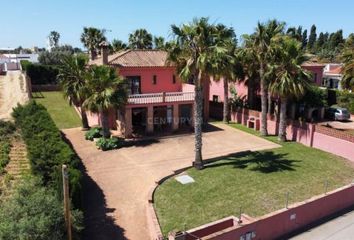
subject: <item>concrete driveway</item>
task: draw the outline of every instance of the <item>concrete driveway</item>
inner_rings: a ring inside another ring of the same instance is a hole
[[[82,160],[86,171],[84,190],[84,207],[86,211],[86,229],[84,233],[84,239],[127,239],[136,240],[149,239],[146,217],[146,209],[148,194],[156,181],[178,169],[192,165],[194,154],[194,134],[167,138],[146,142],[137,146],[124,148],[117,150],[104,152],[97,150],[93,142],[84,140],[83,132],[78,129],[68,129],[63,131]],[[223,124],[214,124],[214,131],[210,131],[203,134],[203,158],[208,159],[242,151],[250,150],[254,151],[278,147],[278,145],[263,139],[232,128]]]

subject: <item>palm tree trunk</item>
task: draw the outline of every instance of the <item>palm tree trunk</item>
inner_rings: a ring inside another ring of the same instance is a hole
[[[103,136],[104,138],[108,138],[110,137],[110,133],[108,117],[108,111],[104,110],[102,111],[100,111],[101,123],[103,132]]]
[[[267,126],[267,86],[266,82],[264,78],[264,68],[263,63],[260,63],[260,71],[261,89],[261,130],[260,132],[262,136],[266,136],[268,135]]]
[[[195,136],[195,159],[193,163],[193,165],[197,170],[203,169],[202,150],[202,135],[203,113],[203,97],[202,80],[202,76],[201,72],[199,72],[198,77],[195,82],[195,86],[194,111],[194,118],[195,124],[194,122]]]
[[[86,111],[82,108],[82,105],[80,108],[81,117],[82,125],[82,130],[85,131],[89,129],[90,128],[89,126],[88,119]]]
[[[268,101],[267,99],[268,103],[268,115],[271,115],[272,113],[272,96],[270,92],[268,92]]]
[[[223,113],[223,121],[228,124],[229,122],[229,96],[228,92],[229,94],[228,84],[228,80],[224,78],[223,80],[224,88],[224,96]]]
[[[287,116],[286,118],[287,104],[287,98],[281,98],[281,105],[280,114],[279,129],[278,140],[283,142],[286,141],[286,130],[287,122],[286,124]]]

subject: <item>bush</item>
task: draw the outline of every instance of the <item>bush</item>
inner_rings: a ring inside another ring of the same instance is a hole
[[[70,177],[70,195],[75,206],[80,206],[81,202],[81,173],[79,170],[79,160],[77,156],[70,147],[69,145],[64,142],[58,129],[48,113],[45,107],[32,101],[25,105],[19,105],[14,109],[13,114],[17,126],[21,129],[21,133],[28,149],[28,155],[31,165],[32,172],[43,180],[43,184],[51,186],[60,193],[62,192],[61,175],[61,166],[64,164],[68,165]]]
[[[88,140],[93,141],[95,137],[96,138],[99,138],[103,136],[102,133],[102,128],[98,127],[93,127],[95,128],[92,128],[88,131],[85,133],[85,139]]]
[[[124,142],[124,139],[120,138],[113,137],[111,138],[105,138],[102,137],[96,142],[96,146],[103,151],[115,149],[117,149],[123,146]]]
[[[326,107],[328,106],[327,99],[327,91],[326,89],[322,89],[316,86],[312,86],[308,91],[307,90],[305,94],[298,102],[298,103],[303,104],[308,107]]]
[[[66,239],[65,234],[65,223],[62,204],[52,189],[44,187],[38,178],[28,176],[19,183],[11,194],[6,199],[0,202],[0,239],[6,240],[17,239],[32,239],[45,240],[50,239],[57,240]],[[81,229],[82,218],[82,213],[76,210],[75,209],[72,213],[73,230],[75,238],[78,239],[78,233]]]
[[[20,62],[22,70],[25,71],[26,71],[28,66],[32,64],[30,61],[26,60],[21,60]]]
[[[337,91],[337,102],[338,106],[345,108],[347,108],[350,112],[350,113],[354,114],[354,93],[352,93],[348,91]]]
[[[0,120],[0,174],[3,173],[4,169],[4,167],[8,164],[9,160],[9,156],[11,145],[10,140],[10,136],[14,133],[16,129],[14,124],[13,123]]]
[[[37,64],[29,64],[25,67],[26,69],[27,75],[29,76],[33,85],[50,84],[58,84],[57,76],[59,72],[57,67],[53,66]]]

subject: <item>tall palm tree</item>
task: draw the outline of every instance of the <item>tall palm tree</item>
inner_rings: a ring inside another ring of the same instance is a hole
[[[217,31],[215,25],[209,24],[207,17],[199,19],[195,19],[190,23],[180,26],[172,25],[172,32],[175,38],[175,43],[170,45],[169,50],[169,60],[173,62],[177,65],[177,70],[181,79],[186,81],[193,79],[195,86],[194,112],[195,144],[195,160],[192,164],[198,169],[203,169],[202,152],[202,135],[203,113],[203,87],[205,84],[209,84],[209,76],[215,74],[215,55],[227,54],[227,48],[226,43],[217,37]]]
[[[82,126],[84,130],[88,129],[89,127],[87,116],[85,111],[82,106],[82,104],[88,96],[87,92],[85,76],[86,76],[86,65],[88,61],[87,57],[83,55],[79,55],[75,56],[70,55],[66,56],[62,59],[62,63],[63,64],[59,65],[59,70],[58,79],[60,83],[64,93],[65,98],[69,99],[70,104],[74,104],[75,106],[80,107],[81,114]]]
[[[154,49],[164,50],[165,48],[165,41],[164,37],[160,36],[154,36]]]
[[[214,80],[218,80],[222,79],[224,88],[224,93],[223,116],[223,120],[225,123],[229,123],[229,82],[235,82],[237,78],[243,78],[242,66],[238,57],[238,53],[236,48],[237,42],[236,35],[233,28],[229,28],[219,23],[216,27],[216,36],[220,42],[225,42],[225,46],[227,50],[227,53],[215,54],[214,67]]]
[[[151,34],[145,29],[138,29],[133,32],[134,33],[129,34],[129,47],[133,49],[152,49],[153,43],[153,41],[152,34]]]
[[[99,44],[104,41],[106,41],[106,37],[104,36],[105,32],[104,28],[103,30],[91,27],[84,27],[83,30],[83,32],[80,39],[83,44],[89,51],[90,55],[90,59],[92,60],[96,57],[97,53],[97,51],[99,48]]]
[[[116,73],[114,69],[104,65],[102,66],[94,66],[89,69],[86,76],[87,82],[87,87],[89,91],[89,96],[85,100],[83,104],[84,108],[96,113],[99,113],[102,127],[103,131],[103,137],[108,138],[110,137],[109,122],[109,111],[113,108],[119,108],[125,105],[127,96],[126,88],[122,78],[116,75]]]
[[[281,100],[281,104],[280,115],[278,139],[281,141],[286,141],[286,120],[287,104],[289,99],[302,97],[310,86],[310,74],[300,66],[307,60],[302,50],[301,43],[295,39],[287,37],[285,37],[279,42],[279,46],[275,54],[277,57],[276,63],[269,72],[273,72],[275,77],[273,82],[271,83],[270,88],[271,93],[279,96]]]
[[[127,44],[122,41],[117,39],[113,39],[111,43],[111,47],[113,52],[117,52],[122,50],[127,49]]]
[[[275,20],[271,20],[266,23],[262,23],[258,22],[257,27],[255,33],[250,36],[245,35],[246,46],[247,46],[254,57],[254,60],[258,62],[259,66],[260,87],[261,93],[261,135],[268,135],[267,126],[267,105],[268,87],[268,83],[266,77],[267,65],[269,64],[269,60],[272,54],[273,41],[283,34],[284,24],[279,22]]]

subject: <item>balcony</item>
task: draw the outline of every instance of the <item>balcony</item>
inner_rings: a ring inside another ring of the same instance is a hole
[[[194,92],[163,92],[161,93],[157,93],[139,94],[129,95],[128,98],[128,104],[144,104],[163,103],[171,103],[175,102],[192,101],[194,100]]]

